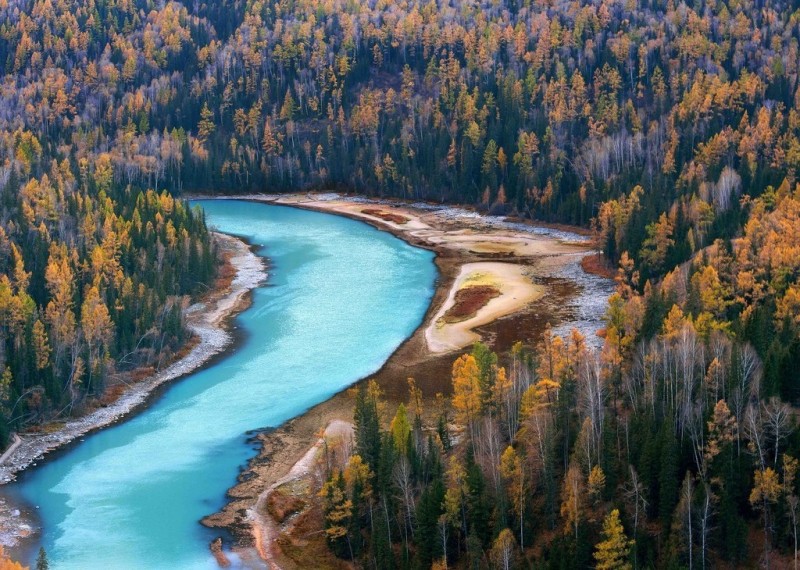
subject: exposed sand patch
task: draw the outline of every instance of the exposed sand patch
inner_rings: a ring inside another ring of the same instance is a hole
[[[524,257],[570,253],[576,251],[576,244],[556,240],[551,237],[538,236],[508,235],[501,232],[492,232],[468,230],[464,232],[429,236],[431,241],[466,253],[487,254],[502,254],[515,257]],[[580,249],[586,249],[583,244]]]
[[[473,329],[481,326],[518,311],[531,302],[541,297],[544,292],[543,287],[532,282],[524,265],[498,262],[478,262],[463,265],[459,274],[452,286],[446,300],[425,328],[425,337],[428,349],[433,353],[443,353],[458,350],[481,339]],[[499,290],[499,295],[490,299],[469,318],[455,322],[448,322],[444,317],[455,304],[457,292],[472,287],[488,287]]]

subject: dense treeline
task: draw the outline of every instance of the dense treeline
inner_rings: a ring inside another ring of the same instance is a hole
[[[143,46],[150,45],[151,32],[135,28],[141,24],[138,12],[131,4],[77,6],[66,3],[2,2],[0,6],[0,59],[3,69],[0,133],[0,355],[0,446],[5,444],[11,430],[24,428],[47,419],[67,417],[103,395],[111,375],[164,362],[186,338],[182,312],[189,296],[207,287],[215,272],[214,253],[204,217],[163,191],[144,190],[161,186],[158,165],[148,177],[154,158],[142,159],[135,149],[138,132],[147,132],[144,121],[117,129],[92,114],[124,112],[100,84],[100,77],[113,76],[117,57],[108,44],[124,29],[140,37]],[[191,58],[192,50],[170,50],[169,61],[178,67]],[[119,94],[133,86],[122,63]],[[169,159],[169,146],[160,142],[159,161]],[[197,22],[193,33],[203,35],[203,25]],[[119,155],[135,158],[122,165]]]
[[[716,240],[657,280],[644,279],[642,274],[658,275],[674,264],[663,260],[680,239],[657,227],[669,224],[672,214],[661,215],[638,263],[621,247],[616,291],[609,300],[601,350],[591,351],[577,331],[564,339],[547,335],[532,351],[519,345],[501,359],[480,344],[453,364],[451,406],[426,415],[439,420],[424,426],[416,392],[412,388],[409,410],[402,405],[384,434],[376,394],[363,391],[356,402],[356,444],[352,460],[326,484],[328,538],[338,555],[376,567],[446,565],[513,567],[533,563],[551,568],[694,567],[785,565],[797,560],[798,457],[800,449],[794,409],[786,402],[796,402],[800,305],[797,279],[800,259],[800,188],[786,182],[740,204],[746,220],[740,237]],[[629,216],[639,215],[641,189],[610,205]],[[603,238],[624,244],[630,226],[623,222]],[[360,507],[343,508],[332,488]],[[667,264],[657,269],[646,264],[656,258]]]
[[[408,409],[401,405],[391,423],[382,418],[377,392],[362,390],[356,402],[356,447],[341,473],[334,470],[325,488],[327,537],[335,553],[369,567],[447,567],[448,563],[472,567],[524,567],[529,564],[551,568],[695,567],[787,565],[798,561],[798,460],[800,449],[795,410],[786,402],[796,402],[800,305],[797,279],[800,260],[800,186],[786,182],[740,204],[747,220],[739,238],[715,240],[657,280],[643,279],[664,272],[646,264],[667,255],[679,240],[657,227],[669,224],[671,213],[654,222],[639,265],[621,248],[616,292],[610,297],[599,351],[590,350],[579,332],[562,339],[549,334],[532,350],[519,345],[500,358],[481,344],[453,363],[450,406],[422,415],[417,391],[412,387]],[[610,205],[630,216],[639,215],[641,189]],[[623,223],[603,238],[624,244],[629,226]]]
[[[151,362],[181,340],[180,298],[211,278],[213,255],[203,219],[160,190],[269,190],[344,187],[375,195],[467,203],[497,212],[595,226],[603,252],[620,268],[617,292],[610,300],[602,352],[588,351],[581,337],[545,338],[541,347],[497,357],[481,345],[454,364],[452,418],[443,410],[437,426],[423,426],[418,393],[386,430],[375,390],[359,395],[357,456],[326,484],[328,535],[336,554],[381,567],[466,561],[508,567],[528,556],[553,566],[684,566],[751,563],[796,552],[797,437],[790,404],[800,400],[800,191],[795,178],[800,161],[800,10],[784,0],[646,0],[508,0],[441,2],[310,0],[191,3],[143,0],[0,0],[0,201],[0,278],[3,429],[70,411],[88,395],[100,392],[111,369]],[[762,544],[746,539],[758,525]]]
[[[692,245],[678,247],[666,260],[684,259],[692,249],[736,226],[739,194],[759,195],[769,185],[777,186],[800,162],[798,91],[800,15],[789,2],[776,1],[596,1],[415,3],[411,2],[279,1],[194,3],[134,1],[27,0],[0,4],[0,60],[6,76],[0,125],[8,133],[32,131],[54,149],[70,144],[78,156],[108,151],[118,180],[171,189],[253,190],[345,186],[369,193],[470,203],[541,218],[585,224],[599,214],[602,225],[619,225],[624,214],[600,205],[640,187],[641,214],[628,220],[625,247],[636,260],[653,224],[664,211],[681,239],[693,231]]]
[[[359,389],[355,410],[356,441],[350,457],[342,467],[332,466],[322,491],[327,541],[336,555],[373,568],[520,567],[580,568],[755,566],[762,563],[789,562],[797,554],[798,456],[800,445],[788,405],[760,393],[761,373],[752,346],[721,336],[699,332],[677,307],[652,340],[639,344],[639,357],[626,366],[608,344],[602,351],[591,351],[577,331],[566,339],[548,336],[533,352],[517,344],[502,367],[499,357],[480,343],[453,363],[451,403],[424,414],[420,394],[412,382],[408,406],[401,404],[390,423],[375,384]]]
[[[68,161],[52,162],[50,168],[20,184],[13,170],[2,192],[0,243],[0,440],[5,441],[10,430],[54,417],[68,416],[91,396],[102,396],[109,374],[158,363],[175,351],[186,336],[182,312],[187,298],[214,276],[215,257],[203,216],[167,194],[123,188],[111,182],[109,165],[104,172],[102,156],[93,175],[83,170],[74,173]]]
[[[105,185],[227,192],[339,187],[375,194],[476,204],[493,211],[582,224],[594,223],[604,252],[615,263],[624,258],[639,274],[632,288],[638,293],[673,269],[719,239],[723,249],[731,250],[728,240],[744,233],[750,217],[775,207],[776,196],[791,194],[800,157],[800,13],[790,1],[652,1],[636,3],[609,0],[528,2],[412,2],[320,0],[194,3],[127,1],[24,0],[0,3],[0,62],[4,75],[0,116],[0,186],[49,172],[49,160],[68,161],[75,177],[100,175]],[[739,324],[752,343],[769,368],[770,386],[788,382],[774,371],[791,369],[796,346],[791,326],[780,341],[767,327],[778,308],[770,305],[773,291],[796,298],[796,275],[790,271]],[[777,388],[784,397],[797,397],[788,385]],[[743,305],[727,304],[729,317]]]

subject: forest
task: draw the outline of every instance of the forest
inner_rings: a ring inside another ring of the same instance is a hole
[[[592,351],[578,334],[496,356],[481,345],[454,363],[452,402],[441,410],[438,425],[426,426],[414,402],[390,423],[381,415],[378,394],[363,392],[356,407],[357,454],[326,486],[328,536],[335,553],[372,567],[491,564],[506,568],[528,561],[545,567],[707,567],[797,561],[797,434],[794,407],[800,399],[800,186],[795,175],[800,162],[800,9],[790,0],[303,0],[186,2],[142,0],[0,0],[0,414],[0,441],[17,429],[81,411],[115,374],[161,363],[187,339],[182,309],[215,275],[215,253],[205,219],[179,199],[182,194],[344,189],[372,196],[469,205],[487,213],[593,227],[598,245],[617,272],[617,292],[610,298],[601,351]],[[450,423],[464,428],[458,441],[450,441]]]
[[[21,185],[12,174],[3,191],[3,223],[0,227],[0,402],[0,439],[5,442],[11,429],[21,429],[49,420],[65,419],[95,403],[102,403],[108,378],[124,383],[117,375],[166,363],[188,337],[183,316],[186,301],[214,276],[216,265],[211,240],[202,216],[168,194],[128,189],[97,188],[99,175],[74,176],[69,162],[53,162],[48,172]]]
[[[365,568],[658,568],[789,567],[798,562],[798,455],[800,444],[790,405],[763,393],[761,368],[752,346],[710,331],[674,305],[658,334],[637,346],[636,356],[620,364],[613,309],[609,309],[607,342],[601,351],[588,348],[585,338],[575,330],[565,339],[549,334],[533,349],[517,344],[504,359],[480,343],[452,364],[452,398],[438,398],[431,411],[411,378],[407,405],[401,402],[392,418],[376,383],[360,386],[354,407],[355,443],[343,460],[327,461],[327,480],[319,493],[323,506],[325,536],[333,554]]]

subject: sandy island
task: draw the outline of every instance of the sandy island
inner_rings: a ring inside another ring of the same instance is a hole
[[[115,401],[88,414],[70,421],[48,433],[24,433],[17,437],[0,461],[0,485],[14,480],[15,474],[36,463],[46,454],[67,444],[91,432],[114,423],[146,403],[148,398],[154,390],[165,383],[187,375],[201,366],[228,346],[234,338],[227,330],[227,321],[250,304],[249,292],[266,279],[265,261],[253,253],[244,241],[227,235],[215,233],[214,236],[222,258],[226,260],[227,270],[235,272],[232,279],[217,290],[211,292],[185,312],[187,326],[193,335],[189,352],[159,372],[127,386]],[[0,497],[0,545],[9,548],[36,531],[34,517],[30,516],[4,498]]]
[[[328,212],[359,219],[415,245],[435,251],[440,276],[438,286],[422,324],[373,377],[379,383],[390,405],[406,399],[408,377],[414,377],[426,398],[449,392],[451,366],[455,357],[478,339],[490,343],[496,351],[508,350],[514,341],[532,342],[538,339],[548,322],[556,326],[575,323],[591,336],[599,327],[602,308],[612,286],[602,279],[582,272],[580,260],[591,253],[591,244],[586,237],[558,227],[544,228],[482,216],[463,209],[344,197],[337,194],[299,194],[291,195],[254,195],[233,197]],[[254,566],[267,564],[272,568],[301,568],[314,557],[325,567],[345,567],[320,546],[321,529],[314,527],[314,497],[310,496],[309,465],[318,454],[322,426],[336,430],[352,420],[353,398],[346,390],[273,431],[255,435],[262,449],[240,474],[237,484],[228,491],[229,502],[221,511],[203,519],[205,526],[228,529],[237,540],[234,550],[243,563]],[[281,508],[275,508],[276,495],[281,497]]]
[[[447,299],[425,329],[425,337],[429,351],[433,353],[443,353],[457,350],[473,344],[481,338],[474,329],[520,310],[543,294],[543,286],[534,284],[526,274],[526,266],[503,262],[477,262],[463,265],[449,292]]]

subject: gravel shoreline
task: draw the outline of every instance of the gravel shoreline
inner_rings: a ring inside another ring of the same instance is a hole
[[[421,325],[389,358],[380,370],[369,376],[377,381],[389,402],[405,401],[407,378],[414,377],[426,400],[433,401],[436,393],[446,391],[442,379],[449,385],[453,353],[431,353],[424,332],[445,302],[463,266],[469,263],[499,262],[520,264],[531,270],[534,283],[544,287],[546,293],[513,313],[479,327],[481,337],[495,346],[499,337],[514,336],[513,341],[526,340],[517,331],[517,326],[541,330],[552,316],[560,333],[576,327],[586,334],[589,345],[598,341],[595,331],[601,327],[605,301],[610,294],[613,281],[585,273],[580,260],[593,252],[590,240],[566,227],[539,227],[498,217],[486,216],[462,208],[353,197],[335,193],[308,194],[254,194],[242,196],[202,196],[203,199],[239,199],[324,212],[360,220],[415,245],[435,251],[439,278],[435,295]],[[347,389],[272,430],[256,436],[261,448],[256,456],[249,461],[227,494],[228,502],[222,509],[200,521],[207,527],[227,530],[234,538],[232,551],[255,568],[267,558],[270,567],[280,568],[283,561],[275,544],[267,544],[275,531],[263,509],[271,487],[283,479],[319,438],[319,428],[335,421],[352,419],[353,402]]]
[[[240,239],[215,232],[215,238],[221,248],[231,252],[230,262],[237,272],[228,289],[220,296],[213,295],[210,301],[201,301],[191,306],[186,312],[187,327],[198,341],[188,354],[150,377],[134,384],[112,404],[70,421],[53,433],[37,435],[20,435],[21,442],[0,467],[0,485],[13,481],[18,473],[40,460],[45,455],[95,430],[108,426],[127,415],[143,404],[151,393],[160,386],[192,372],[225,349],[234,339],[225,326],[226,321],[247,306],[247,295],[266,279],[266,266],[264,260],[253,253],[248,245]],[[11,547],[18,543],[20,539],[30,534],[30,521],[19,520],[18,513],[10,521],[7,512],[0,508],[0,545]],[[14,527],[18,528],[19,532],[14,532]]]

